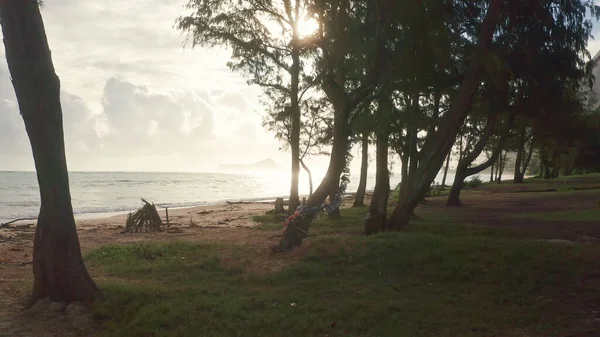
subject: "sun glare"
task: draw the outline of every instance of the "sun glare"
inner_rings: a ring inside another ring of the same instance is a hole
[[[313,35],[317,30],[319,26],[317,21],[313,18],[309,18],[309,19],[302,20],[298,22],[298,31],[301,38],[307,37]]]

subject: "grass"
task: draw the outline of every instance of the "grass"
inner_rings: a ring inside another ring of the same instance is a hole
[[[104,336],[441,336],[510,336],[522,331],[538,335],[570,330],[574,321],[582,319],[578,310],[566,310],[572,293],[594,297],[598,290],[582,282],[596,267],[600,253],[594,247],[582,245],[555,245],[516,238],[503,231],[458,223],[454,218],[432,211],[401,233],[385,233],[367,237],[360,236],[367,208],[343,209],[341,220],[317,219],[311,228],[310,248],[301,261],[291,259],[282,271],[255,275],[246,270],[244,258],[270,259],[269,254],[257,255],[256,247],[176,242],[109,246],[93,251],[85,257],[93,272],[109,277],[101,285],[107,296],[93,310],[104,322]],[[254,219],[263,223],[261,231],[281,231],[281,224],[271,215]]]

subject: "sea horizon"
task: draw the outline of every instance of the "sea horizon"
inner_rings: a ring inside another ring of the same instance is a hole
[[[180,208],[222,204],[228,201],[236,202],[243,201],[267,201],[282,197],[286,200],[289,196],[290,172],[276,171],[239,173],[223,172],[167,172],[121,171],[70,171],[69,176],[73,210],[77,218],[93,218],[104,217],[108,214],[121,214],[131,212],[141,207],[141,197],[154,203],[159,207]],[[39,191],[35,171],[0,171],[0,224],[19,218],[36,218],[39,211]],[[299,188],[299,194],[305,196],[309,195],[309,185],[305,173],[301,172]],[[359,174],[351,174],[347,194],[355,193],[358,187]],[[375,181],[375,174],[368,174],[367,190],[373,190]],[[400,182],[401,174],[393,174],[389,180],[392,188]],[[313,175],[314,189],[320,182],[323,175]],[[446,183],[451,184],[454,178],[453,172],[448,172]],[[444,172],[440,172],[434,181],[440,183]],[[502,178],[510,178],[508,171]],[[487,181],[482,173],[481,179]]]

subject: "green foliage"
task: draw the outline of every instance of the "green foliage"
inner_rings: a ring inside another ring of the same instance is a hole
[[[425,197],[431,197],[440,196],[444,190],[444,187],[440,184],[436,182],[432,183],[434,184],[431,184],[427,191],[425,195]]]
[[[477,175],[475,176],[474,176],[469,180],[467,181],[467,185],[472,188],[476,188],[483,184],[483,182],[481,178]]]

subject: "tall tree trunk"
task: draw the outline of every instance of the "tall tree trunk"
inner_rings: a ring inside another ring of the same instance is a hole
[[[357,190],[353,207],[359,207],[364,206],[364,200],[366,191],[368,168],[368,155],[369,133],[365,131],[362,135],[362,145],[361,152],[362,152],[360,177],[358,189]]]
[[[494,168],[495,166],[493,162],[492,165],[490,167],[490,181],[488,182],[493,182],[494,180]]]
[[[301,158],[300,163],[300,164],[307,174],[308,175],[309,189],[309,197],[312,196],[313,192],[313,183],[312,174],[308,167],[305,164]]]
[[[521,123],[519,127],[518,143],[517,154],[515,161],[515,165],[513,179],[513,183],[523,183],[523,176],[521,173],[522,162],[524,161],[525,142],[525,138],[526,128],[525,124]]]
[[[293,213],[300,204],[299,193],[300,153],[300,120],[301,116],[299,104],[299,87],[300,65],[300,55],[299,38],[298,33],[295,28],[292,43],[292,65],[290,69],[291,81],[290,103],[291,121],[292,121],[291,125],[290,142],[292,162],[291,165],[292,173],[289,202],[289,214]]]
[[[388,125],[389,115],[392,109],[392,102],[388,87],[386,86],[385,91],[379,98],[377,113],[377,125],[375,130],[376,138],[376,180],[373,195],[369,207],[369,212],[365,221],[364,235],[368,235],[376,233],[384,229],[387,223],[387,211],[390,187],[390,178],[388,166],[389,134],[389,129]]]
[[[40,192],[41,204],[34,241],[33,262],[34,283],[30,305],[40,298],[48,297],[54,301],[68,302],[92,300],[101,294],[89,275],[83,261],[74,219],[70,193],[65,151],[60,98],[60,82],[53,65],[41,14],[36,0],[0,0],[0,23],[2,27],[6,56],[16,95],[32,148]]]
[[[435,178],[452,146],[468,112],[472,104],[473,97],[479,87],[482,70],[482,61],[479,56],[474,56],[469,61],[469,66],[465,72],[459,89],[451,103],[449,110],[442,118],[439,129],[432,136],[428,136],[421,151],[423,154],[419,168],[414,174],[409,187],[401,190],[397,205],[388,222],[390,229],[400,229],[408,223],[413,212],[421,198],[425,195],[427,189]],[[475,55],[483,55],[490,47],[493,35],[500,17],[502,0],[492,0],[482,24],[477,44],[475,48]]]
[[[409,157],[407,147],[404,147],[403,154],[402,152],[401,159],[401,176],[400,187],[400,191],[404,190],[406,188],[408,179],[408,175]]]
[[[525,156],[519,178],[522,183],[524,181],[524,177],[526,173],[532,158],[534,146],[533,142],[533,138],[531,138],[529,142],[529,147]]]
[[[390,186],[388,166],[388,150],[389,136],[386,130],[382,132],[378,132],[376,136],[376,178],[375,187],[369,208],[369,212],[365,224],[364,234],[368,235],[373,234],[381,230],[385,227],[387,220],[387,207],[388,203]]]
[[[502,178],[503,174],[507,161],[507,152],[502,153],[504,154],[501,153],[499,158],[499,162],[497,172],[497,183],[500,184],[502,183]]]
[[[446,183],[447,175],[449,168],[449,163],[451,155],[451,151],[450,150],[447,156],[444,171],[442,182],[442,188],[444,188],[446,187]]]

